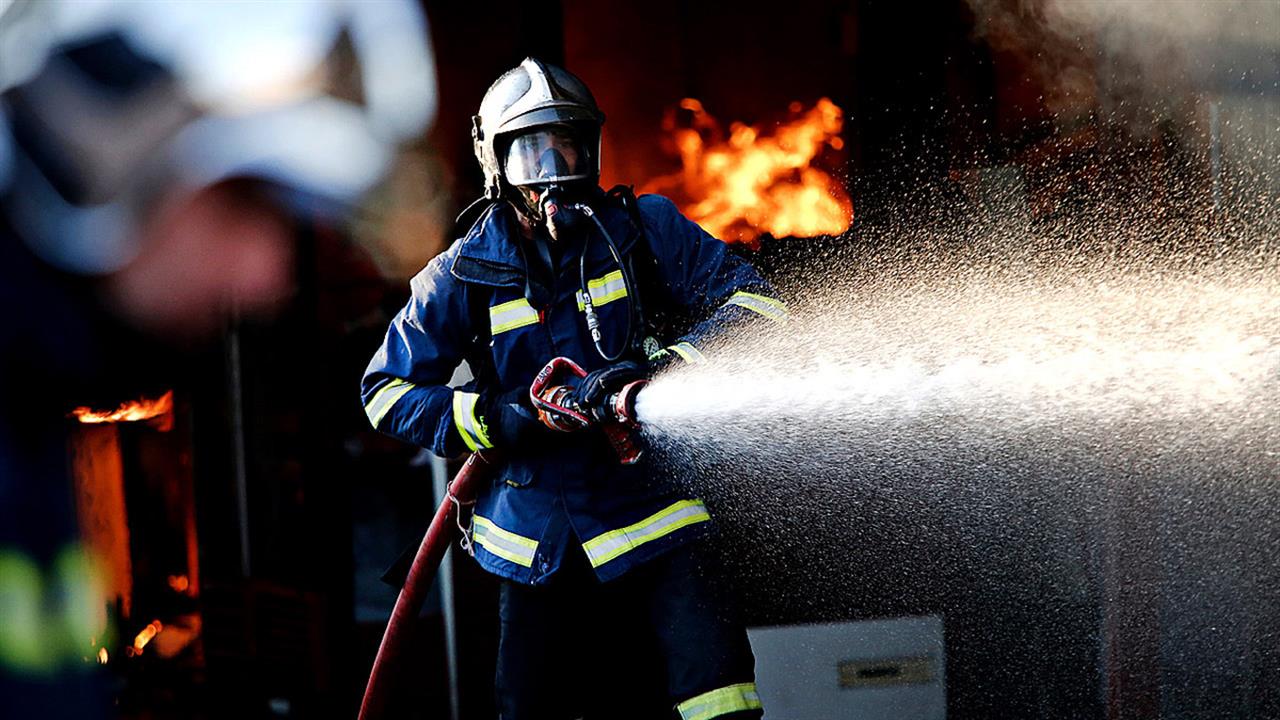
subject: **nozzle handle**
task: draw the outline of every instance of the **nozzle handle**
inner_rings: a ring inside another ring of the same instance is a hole
[[[559,402],[559,398],[564,397],[565,393],[555,392],[558,386],[553,382],[566,375],[575,376],[579,379],[585,378],[587,374],[578,364],[566,357],[557,357],[548,362],[535,378],[530,387],[530,401],[540,414],[571,418],[573,422],[585,427],[592,425],[592,419],[578,409]]]

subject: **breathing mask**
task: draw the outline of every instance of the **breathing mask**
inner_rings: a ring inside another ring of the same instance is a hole
[[[585,219],[580,206],[590,198],[590,191],[596,189],[596,156],[581,140],[578,134],[568,125],[552,125],[537,128],[514,138],[507,149],[503,164],[506,180],[516,191],[521,202],[521,212],[536,222],[544,223],[552,240],[559,241],[580,226]]]

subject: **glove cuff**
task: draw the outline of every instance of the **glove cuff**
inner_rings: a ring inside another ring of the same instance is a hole
[[[694,345],[686,341],[682,341],[665,348],[649,356],[648,360],[651,370],[656,371],[665,370],[678,361],[682,363],[695,364],[705,363],[708,359]]]

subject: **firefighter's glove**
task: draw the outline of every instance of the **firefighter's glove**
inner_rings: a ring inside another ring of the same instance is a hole
[[[645,378],[647,374],[645,368],[639,364],[628,361],[622,361],[591,372],[582,380],[573,392],[572,400],[577,406],[586,410],[597,419],[606,419],[604,409],[610,395],[617,392],[631,382]]]
[[[487,426],[489,435],[495,447],[516,448],[546,437],[546,431],[529,402],[528,391],[517,389],[505,393],[491,392],[482,394],[477,409]]]

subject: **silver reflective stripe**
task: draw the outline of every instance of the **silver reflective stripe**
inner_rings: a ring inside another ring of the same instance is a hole
[[[741,683],[721,688],[704,693],[679,704],[677,708],[682,720],[709,720],[733,713],[757,709],[761,709],[762,705],[755,683]]]
[[[627,291],[622,272],[618,270],[588,282],[588,289],[593,304],[599,306],[627,296]],[[586,309],[580,290],[578,296],[578,307],[580,311]]]
[[[696,347],[687,342],[681,342],[667,348],[674,352],[687,362],[693,364],[705,362],[706,358]]]
[[[538,542],[503,529],[499,527],[490,520],[475,514],[473,540],[488,552],[501,558],[525,567],[531,567],[538,547]]]
[[[479,395],[474,393],[455,391],[453,395],[453,412],[455,426],[467,447],[473,452],[493,447],[487,434],[487,429],[481,419],[476,416],[475,410]]]
[[[593,567],[598,567],[644,544],[665,536],[687,526],[710,520],[710,515],[705,505],[700,500],[683,500],[673,504],[655,514],[632,525],[605,533],[585,542],[583,548]]]
[[[788,319],[788,312],[785,305],[780,300],[757,294],[739,291],[735,293],[724,305],[736,305],[748,309],[775,321],[782,321]]]
[[[401,378],[394,378],[379,388],[365,408],[366,414],[375,430],[389,411],[409,390],[416,386]]]
[[[526,299],[522,298],[490,307],[491,334],[496,335],[511,330],[538,323],[539,319],[537,311],[533,308]]]

